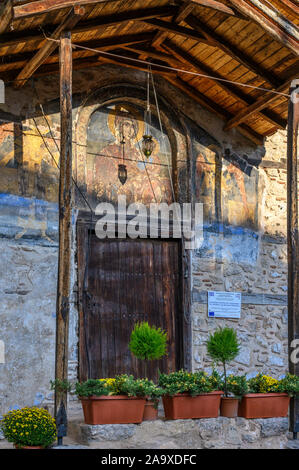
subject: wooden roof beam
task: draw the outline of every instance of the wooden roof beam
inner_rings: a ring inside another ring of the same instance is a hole
[[[73,28],[72,34],[84,32],[88,32],[109,26],[136,20],[142,20],[167,16],[172,16],[177,10],[177,8],[172,6],[160,7],[141,9],[118,13],[111,15],[106,15],[83,21],[77,27]],[[8,47],[14,45],[31,41],[45,40],[43,35],[38,28],[37,30],[28,30],[7,34],[0,36],[0,48]],[[47,34],[52,34],[55,30],[48,27],[46,27]]]
[[[15,88],[21,88],[26,82],[51,54],[57,47],[58,43],[54,41],[46,40],[44,44],[26,65],[22,71],[18,75],[14,83]],[[51,39],[58,40],[62,32],[68,30],[72,30],[77,23],[85,12],[84,8],[75,6],[68,14],[64,21],[59,25],[51,36]]]
[[[1,3],[0,8],[0,34],[4,33],[8,28],[12,20],[13,14],[12,4],[12,0],[3,0],[5,1]]]
[[[167,39],[163,44],[163,48],[173,55],[179,60],[190,66],[191,65],[196,71],[205,75],[212,76],[219,79],[223,79],[225,78],[205,64],[204,64],[184,50],[171,41]],[[241,101],[247,105],[249,105],[255,102],[254,98],[246,94],[242,91],[237,86],[230,83],[219,81],[214,81],[218,86],[235,98],[240,101]],[[268,121],[275,126],[284,129],[286,126],[287,122],[279,116],[274,113],[268,111],[260,112],[260,116],[264,119]]]
[[[152,40],[154,34],[150,33],[132,34],[116,36],[100,39],[96,39],[82,42],[79,45],[93,49],[100,49],[104,51],[108,51],[114,49],[119,46],[126,46]],[[32,53],[28,52],[29,53],[20,53],[10,57],[5,61],[0,61],[0,72],[5,72],[6,70],[18,70],[25,66],[28,61],[32,59]],[[81,56],[84,51],[84,55],[93,56],[99,55],[99,53],[91,51],[87,51],[73,46],[74,50],[73,55],[74,59]],[[44,62],[44,64],[59,62],[59,54],[53,55],[52,53]]]
[[[14,19],[21,19],[40,14],[44,14],[68,7],[88,5],[94,4],[114,2],[118,0],[38,0],[36,1],[32,1],[26,4],[14,6],[13,11],[14,15]]]
[[[182,36],[211,46],[215,46],[215,43],[211,40],[205,37],[200,33],[198,31],[165,21],[156,19],[148,19],[143,21],[147,24],[149,24],[163,31],[170,33],[175,33]]]
[[[277,41],[292,51],[295,55],[299,56],[299,31],[295,24],[292,23],[281,15],[281,13],[274,9],[273,6],[269,7],[265,5],[259,0],[231,0],[231,2],[238,10],[260,26]]]
[[[245,108],[238,113],[233,117],[227,121],[226,125],[224,126],[224,130],[228,130],[233,128],[239,125],[243,122],[247,120],[250,116],[257,113],[269,105],[278,98],[279,98],[279,94],[263,93],[264,94],[251,105]],[[294,79],[298,77],[299,73],[299,68],[297,65],[297,70],[294,71],[285,82],[274,91],[279,92],[284,92],[288,89],[290,82]]]
[[[217,115],[222,119],[227,119],[230,113],[215,103],[207,97],[178,77],[174,77],[166,76],[166,80],[176,87],[180,89],[192,98],[198,103],[202,106],[206,108],[211,112]],[[256,132],[245,125],[238,126],[238,131],[258,145],[263,145],[264,137]]]
[[[263,68],[260,64],[256,63],[252,58],[232,44],[231,44],[225,39],[210,28],[193,15],[189,15],[184,21],[201,34],[215,46],[224,52],[238,62],[254,73],[262,78],[273,86],[274,88],[279,86],[281,84],[279,79],[272,73]]]

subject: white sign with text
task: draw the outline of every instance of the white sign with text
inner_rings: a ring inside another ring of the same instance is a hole
[[[208,316],[218,318],[240,318],[241,310],[241,292],[230,292],[212,291],[208,291]]]

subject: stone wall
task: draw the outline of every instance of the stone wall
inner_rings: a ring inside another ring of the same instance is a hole
[[[209,334],[219,326],[228,326],[236,328],[241,342],[241,352],[235,361],[231,363],[230,372],[241,372],[253,376],[260,371],[278,377],[286,373],[288,366],[287,274],[286,214],[286,131],[279,131],[265,141],[265,154],[259,166],[259,225],[256,233],[254,255],[250,258],[239,259],[238,263],[234,262],[230,248],[232,244],[242,250],[249,250],[236,234],[235,241],[228,246],[222,233],[222,258],[217,257],[216,250],[210,258],[203,259],[200,253],[193,253],[193,303],[192,307],[193,321],[193,341],[194,347],[193,366],[195,370],[203,368],[211,370],[211,362],[207,356],[205,343]],[[207,290],[242,291],[242,307],[240,320],[232,319],[213,319],[207,317]]]
[[[253,212],[252,223],[248,225],[243,211],[240,219],[237,208],[242,208],[242,200],[232,213],[239,225],[237,231],[232,230],[233,222],[228,220],[229,235],[220,229],[220,223],[215,230],[206,229],[204,234],[212,234],[203,249],[192,254],[193,369],[210,368],[211,364],[206,356],[205,343],[208,334],[219,325],[227,324],[236,327],[242,346],[241,354],[231,366],[231,370],[252,374],[263,371],[279,376],[285,373],[287,366],[287,332],[286,197],[286,132],[280,131],[266,140],[264,147],[257,147],[235,130],[224,133],[221,120],[160,78],[155,77],[158,95],[170,104],[173,115],[178,115],[184,125],[174,129],[179,155],[178,167],[180,182],[186,194],[190,190],[193,200],[201,200],[198,195],[196,166],[199,156],[204,156],[199,165],[210,166],[210,187],[216,186],[214,179],[217,158],[222,158],[227,150],[245,158],[245,165],[252,165],[254,181],[258,183],[256,197],[257,203],[249,201]],[[58,161],[60,133],[57,76],[40,78],[36,84],[37,96],[30,83],[20,91],[7,88],[6,93],[6,105],[0,106],[0,118],[7,120],[0,127],[0,203],[1,273],[0,340],[5,341],[6,363],[0,365],[0,413],[11,407],[47,403],[53,399],[48,384],[54,373],[56,280],[57,272],[58,170],[52,157]],[[121,84],[145,94],[146,75],[142,72],[109,65],[94,70],[74,72],[74,136],[84,98],[96,89],[100,100],[102,87],[112,86],[117,90]],[[242,312],[240,320],[207,319],[207,290],[242,291]],[[70,346],[70,378],[76,380],[78,359],[76,261],[76,239],[74,230],[72,296]],[[220,194],[222,212],[231,215],[231,207],[226,196],[230,189],[229,185]],[[41,102],[51,125],[52,136],[40,109]],[[79,142],[74,148],[74,162],[81,154]],[[212,207],[208,217],[215,217],[216,208]],[[77,200],[78,207],[85,206],[80,196]],[[222,169],[223,178],[227,171],[227,166]],[[74,165],[74,177],[78,176]],[[187,146],[188,138],[192,145]]]
[[[168,421],[160,420],[143,422],[139,425],[130,424],[100,425],[88,425],[73,421],[69,424],[69,435],[74,441],[92,448],[103,449],[232,449],[284,449],[287,443],[289,435],[288,430],[288,418],[253,419],[217,417],[219,418]]]

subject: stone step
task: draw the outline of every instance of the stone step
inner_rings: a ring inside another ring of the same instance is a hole
[[[285,449],[291,437],[288,428],[288,418],[255,419],[233,418],[233,419],[222,417],[206,419],[182,420],[169,420],[159,419],[155,421],[145,421],[138,425],[132,424],[86,425],[77,417],[69,420],[68,433],[69,438],[80,445],[101,449],[196,449],[219,448],[250,448]]]

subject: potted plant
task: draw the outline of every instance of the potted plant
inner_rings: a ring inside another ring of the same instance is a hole
[[[148,377],[149,362],[151,361],[160,359],[167,354],[167,333],[160,329],[154,326],[150,326],[147,321],[136,324],[131,334],[129,345],[129,349],[135,357],[144,361],[145,367],[145,376]],[[156,389],[155,392],[148,396],[146,401],[143,420],[152,420],[157,419],[158,411],[158,404],[161,393],[161,389]]]
[[[114,378],[102,379],[90,379],[85,382],[75,384],[75,392],[81,401],[82,405],[86,424],[115,424],[140,423],[143,418],[146,397],[159,393],[158,387],[151,381],[147,379],[136,379],[132,376],[124,375],[119,375]]]
[[[26,407],[24,408],[10,411],[4,415],[0,423],[5,438],[10,442],[14,443],[15,448],[22,449],[41,449],[52,445],[56,438],[56,428],[55,421],[46,409],[34,407]]]
[[[231,328],[226,327],[220,328],[214,332],[214,334],[209,336],[207,343],[207,351],[209,355],[214,361],[222,363],[224,374],[224,382],[223,386],[224,390],[224,396],[221,401],[221,415],[227,417],[236,417],[238,413],[239,398],[235,396],[231,396],[227,381],[227,364],[235,358],[239,354],[240,347],[235,330]]]
[[[195,372],[193,373],[182,370],[168,374],[160,374],[159,381],[159,385],[164,389],[163,402],[166,419],[180,419],[207,418],[218,417],[219,413],[220,400],[223,393],[220,389],[221,381],[220,375],[214,370],[211,376],[204,372]]]
[[[239,416],[247,418],[259,418],[282,417],[287,416],[290,399],[291,396],[299,395],[299,377],[289,374],[285,378],[278,380],[270,376],[260,374],[248,380],[248,385],[249,393],[245,394],[242,399],[239,408]]]

